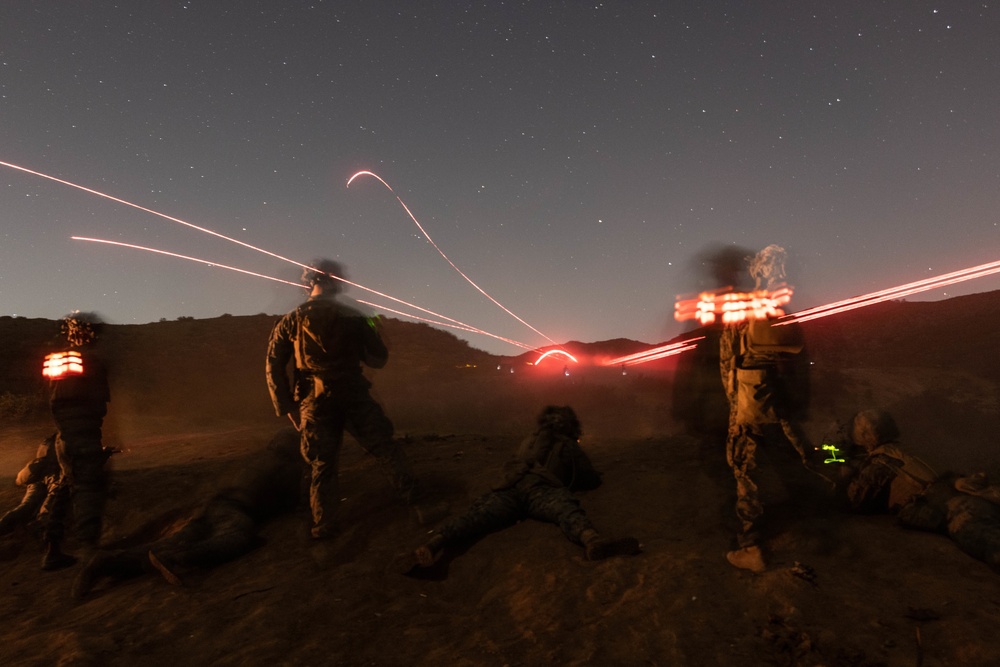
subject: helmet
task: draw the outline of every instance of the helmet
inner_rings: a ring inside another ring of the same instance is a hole
[[[311,287],[317,285],[321,285],[327,288],[334,287],[339,287],[339,283],[345,278],[345,273],[341,264],[332,260],[326,259],[316,259],[308,267],[304,268],[300,280],[304,284]]]
[[[892,416],[884,410],[871,409],[860,412],[854,417],[851,429],[851,439],[854,443],[867,449],[873,449],[881,445],[898,441],[900,432]]]
[[[557,406],[551,405],[545,407],[538,417],[537,422],[540,428],[553,430],[563,434],[573,439],[578,440],[582,434],[582,427],[573,409],[568,406]]]
[[[103,327],[103,322],[100,317],[93,313],[86,313],[75,311],[63,318],[61,325],[61,332],[72,347],[83,347],[92,343],[96,340]]]

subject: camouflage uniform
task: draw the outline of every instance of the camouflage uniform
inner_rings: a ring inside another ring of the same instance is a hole
[[[38,447],[35,458],[20,471],[16,479],[16,485],[26,487],[25,494],[18,505],[0,517],[0,535],[10,534],[19,525],[25,525],[36,519],[44,525],[46,518],[40,511],[46,497],[58,478],[60,470],[56,455],[55,443],[57,435],[53,434]]]
[[[230,560],[248,551],[255,545],[257,526],[278,515],[292,510],[299,500],[304,471],[298,452],[298,435],[291,428],[277,433],[261,457],[250,464],[237,470],[181,530],[154,543],[150,549],[163,564],[174,564],[184,567],[196,566],[207,567]]]
[[[847,503],[853,511],[865,513],[897,512],[927,490],[937,480],[937,475],[926,463],[906,453],[897,444],[885,443],[870,450],[865,458],[852,464],[855,470],[845,489]]]
[[[805,374],[801,370],[805,361],[801,332],[795,324],[774,327],[769,320],[752,320],[725,327],[720,340],[720,371],[730,407],[729,426],[726,445],[726,455],[737,484],[736,514],[740,522],[737,538],[740,548],[755,546],[759,541],[759,523],[763,514],[756,474],[758,449],[762,447],[770,448],[773,455],[788,458],[789,446],[803,463],[807,463],[807,452],[811,449],[797,421],[808,402],[808,387]]]
[[[108,478],[106,470],[107,452],[102,444],[102,427],[110,396],[106,369],[102,359],[93,349],[86,347],[78,350],[83,366],[83,374],[67,376],[51,381],[50,406],[58,433],[55,448],[61,473],[45,500],[42,511],[48,514],[45,531],[45,540],[51,545],[58,545],[64,538],[65,526],[71,506],[74,519],[74,533],[78,540],[89,545],[96,545],[101,535],[102,519],[108,488]]]
[[[290,427],[276,434],[260,457],[236,469],[229,479],[220,482],[221,488],[174,532],[153,542],[122,550],[98,554],[82,571],[74,587],[74,596],[84,596],[101,577],[125,578],[148,572],[155,567],[171,583],[180,584],[180,575],[192,568],[208,568],[234,559],[248,552],[258,544],[258,527],[269,519],[295,508],[300,500],[304,470],[299,452],[299,435]]]
[[[593,489],[600,485],[601,478],[578,443],[579,426],[570,408],[550,408],[541,416],[539,429],[523,441],[514,458],[505,465],[501,481],[488,493],[477,499],[465,513],[449,520],[437,530],[431,549],[437,552],[450,545],[474,540],[528,518],[557,524],[569,540],[579,544],[589,542],[588,537],[596,537],[596,531],[572,491]],[[617,553],[626,553],[616,542]]]
[[[983,493],[984,489],[962,492],[962,481],[971,478],[938,477],[927,464],[908,454],[895,444],[881,444],[862,459],[851,464],[852,474],[843,486],[845,501],[850,510],[865,513],[895,513],[901,524],[907,527],[946,534],[966,553],[1000,571],[1000,506],[989,497],[995,497],[1000,490],[996,486],[987,488],[992,494]]]
[[[953,496],[946,501],[946,533],[963,551],[973,557],[986,563],[1000,573],[1000,505],[981,497],[960,492],[955,490]]]
[[[437,531],[447,544],[474,539],[512,525],[523,519],[534,519],[556,524],[571,541],[582,545],[580,534],[594,528],[573,492],[597,488],[602,481],[586,454],[575,439],[561,435],[543,427],[522,442],[516,456],[505,467],[503,479],[488,493],[478,498],[465,513],[450,520]]]
[[[345,428],[377,460],[403,500],[411,500],[415,484],[409,461],[393,438],[393,425],[369,393],[370,384],[363,374],[361,365],[382,368],[388,360],[388,351],[376,328],[375,322],[326,294],[313,296],[278,322],[271,333],[266,362],[268,388],[277,414],[281,416],[299,409],[302,455],[311,467],[310,502],[314,537],[324,537],[331,533],[338,503],[337,475],[339,453]],[[287,367],[294,358],[294,389],[289,382]]]

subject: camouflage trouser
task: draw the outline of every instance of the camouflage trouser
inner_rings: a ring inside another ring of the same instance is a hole
[[[530,472],[512,486],[485,494],[476,500],[465,513],[449,520],[437,531],[444,539],[446,544],[472,540],[514,524],[523,519],[529,518],[558,525],[568,539],[580,545],[580,533],[594,527],[581,507],[578,499],[565,487],[555,486]]]
[[[48,493],[48,484],[43,482],[37,482],[28,485],[21,501],[18,505],[0,517],[0,535],[4,535],[13,531],[16,526],[30,523],[37,515]]]
[[[224,498],[217,498],[210,501],[193,517],[176,531],[153,542],[104,553],[102,557],[87,564],[83,572],[89,571],[92,577],[109,576],[120,578],[134,577],[151,571],[150,553],[154,554],[157,560],[173,572],[199,567],[211,567],[234,559],[250,551],[257,544],[256,523],[239,504]]]
[[[105,466],[107,458],[101,443],[101,430],[104,414],[103,404],[98,408],[91,406],[63,406],[52,411],[58,431],[56,452],[61,472],[46,498],[41,511],[47,515],[45,537],[50,542],[62,541],[71,504],[74,520],[74,533],[79,541],[95,545],[100,538],[104,508],[107,496],[108,482]]]
[[[211,567],[234,559],[250,551],[256,544],[256,522],[239,504],[225,499],[216,499],[211,501],[193,518],[176,532],[149,545],[149,550],[153,552],[162,563],[183,567]]]
[[[922,494],[913,499],[899,510],[898,517],[901,524],[909,528],[945,533],[967,554],[990,565],[994,569],[1000,572],[1000,506],[986,499],[956,491],[951,479],[944,479],[932,485]]]
[[[962,493],[958,494],[947,502],[948,519],[947,528],[949,536],[966,553],[986,563],[996,570],[1000,572],[1000,506],[982,498]]]
[[[406,502],[410,502],[414,493],[415,481],[410,462],[398,443],[393,440],[393,426],[378,403],[365,392],[358,392],[351,395],[337,395],[321,391],[314,391],[300,404],[301,424],[301,453],[311,467],[310,500],[314,533],[332,529],[339,500],[337,475],[339,455],[345,429],[353,436],[366,451],[375,457],[382,471],[389,479],[397,495]]]
[[[790,456],[789,447],[799,455],[803,449],[803,441],[797,427],[790,422],[784,420],[773,424],[731,424],[726,449],[727,461],[733,472],[736,483],[736,513],[740,523],[737,538],[740,548],[757,544],[760,539],[760,522],[764,509],[759,493],[757,466],[758,451],[760,447],[768,447],[773,454]]]

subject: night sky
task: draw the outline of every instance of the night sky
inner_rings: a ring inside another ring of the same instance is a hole
[[[1000,259],[1000,38],[1000,11],[993,2],[852,1],[700,2],[295,2],[49,2],[6,0],[0,5],[0,160],[85,186],[304,263],[321,256],[342,261],[352,281],[529,346],[548,342],[481,295],[440,256],[389,190],[370,176],[345,184],[360,169],[383,177],[452,262],[505,307],[554,341],[595,341],[624,337],[657,344],[683,330],[672,318],[675,296],[708,286],[697,260],[713,247],[783,245],[788,251],[793,311]],[[75,235],[155,247],[294,281],[299,267],[142,211],[10,167],[0,167],[0,315],[58,318],[73,310],[95,311],[113,323],[287,312],[305,295],[296,287],[171,257],[69,239]],[[908,298],[929,299],[1000,289],[995,275]],[[477,348],[515,355],[522,349],[486,336],[455,331]],[[346,294],[397,308],[397,304],[351,287]]]

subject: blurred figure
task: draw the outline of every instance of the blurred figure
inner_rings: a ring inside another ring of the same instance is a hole
[[[15,481],[17,485],[25,487],[25,493],[19,504],[0,517],[0,536],[8,535],[18,527],[36,521],[44,524],[44,516],[39,513],[51,487],[56,483],[60,470],[55,447],[57,434],[52,434],[38,446],[35,458],[27,464],[18,474]]]
[[[436,530],[430,540],[414,551],[415,567],[430,567],[440,558],[447,548],[476,540],[487,534],[510,526],[524,519],[530,518],[558,525],[568,539],[583,546],[588,560],[599,560],[616,555],[631,555],[639,552],[639,543],[635,538],[605,539],[598,533],[572,491],[593,489],[601,484],[601,478],[578,443],[582,433],[579,421],[571,407],[547,406],[537,418],[537,430],[523,441],[514,457],[505,464],[500,482],[488,493],[477,499],[465,513],[449,520]]]
[[[42,512],[47,514],[44,531],[46,550],[42,563],[43,570],[57,570],[72,565],[77,559],[62,551],[68,517],[72,510],[75,538],[88,550],[96,548],[101,534],[103,513],[108,491],[108,478],[105,466],[108,456],[102,444],[102,427],[110,396],[105,360],[98,346],[102,322],[95,314],[75,312],[63,319],[61,326],[63,343],[59,350],[46,355],[43,373],[50,381],[50,407],[57,430],[55,450],[60,468],[59,476],[45,499]]]
[[[753,252],[745,247],[730,244],[713,244],[695,255],[691,264],[693,273],[697,276],[697,285],[695,291],[701,292],[708,291],[721,292],[728,291],[743,292],[753,288],[753,283],[747,272],[747,257]]]
[[[839,497],[849,510],[862,513],[892,513],[906,527],[946,534],[966,553],[1000,571],[1000,485],[991,484],[984,472],[962,477],[951,474],[939,475],[927,464],[905,450],[899,442],[900,432],[890,413],[879,410],[865,410],[853,418],[843,463],[837,471]],[[860,451],[859,456],[851,456],[852,448]]]
[[[307,301],[279,321],[271,332],[266,361],[267,383],[278,416],[288,415],[301,434],[301,453],[311,467],[310,505],[312,514],[311,537],[321,539],[334,536],[336,510],[338,503],[338,458],[345,428],[369,454],[376,457],[400,498],[407,503],[414,501],[415,481],[409,460],[393,438],[393,427],[380,406],[369,394],[370,383],[363,375],[362,364],[375,368],[383,368],[388,361],[388,351],[379,333],[377,321],[337,301],[343,274],[341,265],[329,260],[318,260],[303,272],[302,280],[311,290]],[[294,383],[289,382],[288,367],[294,360]]]
[[[726,450],[727,460],[735,477],[737,494],[736,513],[740,523],[737,535],[737,549],[727,554],[727,560],[736,567],[757,572],[764,571],[766,565],[761,546],[761,520],[765,511],[759,495],[758,455],[763,450],[773,459],[795,455],[808,467],[812,450],[797,421],[805,418],[808,407],[808,378],[803,336],[797,324],[775,326],[769,319],[747,319],[724,327],[720,339],[720,370],[730,409]],[[755,289],[772,291],[784,285],[786,253],[780,246],[770,245],[747,260],[749,275],[755,282]],[[782,470],[789,482],[793,477]]]
[[[671,404],[672,417],[685,426],[685,432],[701,441],[704,452],[714,461],[717,453],[718,442],[726,437],[730,409],[726,394],[719,382],[720,354],[720,339],[724,328],[720,318],[713,323],[687,332],[687,337],[703,337],[691,351],[678,357]],[[750,251],[741,247],[729,245],[718,245],[702,251],[694,259],[694,270],[699,275],[697,291],[714,293],[743,292],[750,288],[745,259]]]
[[[81,571],[74,585],[73,596],[80,598],[86,596],[101,579],[108,578],[117,581],[145,574],[158,572],[171,584],[180,585],[185,574],[195,569],[208,568],[233,560],[255,548],[259,544],[258,527],[275,516],[294,510],[301,497],[304,469],[299,451],[299,434],[291,428],[286,428],[275,435],[260,456],[249,463],[236,468],[219,482],[219,490],[195,512],[175,526],[173,531],[155,541],[117,550],[97,553]]]

